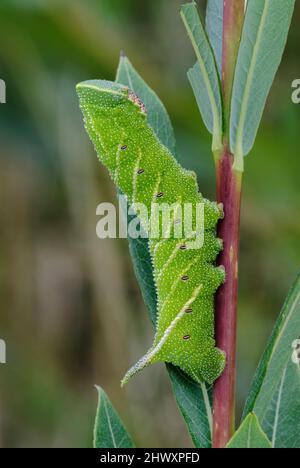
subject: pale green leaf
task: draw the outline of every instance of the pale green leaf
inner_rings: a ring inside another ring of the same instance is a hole
[[[197,9],[196,4],[193,2],[182,6],[181,15],[188,34],[195,51],[197,59],[197,65],[190,71],[188,75],[192,85],[202,117],[208,129],[213,135],[213,152],[222,149],[222,105],[219,79],[215,61],[214,55],[203,27]]]
[[[207,4],[206,19],[206,29],[209,41],[214,53],[216,63],[218,68],[219,74],[221,77],[222,57],[223,29],[223,2],[219,0],[208,0]],[[193,68],[188,71],[188,77],[194,93],[203,120],[210,133],[213,133],[214,123],[214,119],[210,102],[210,100],[203,74],[202,75],[199,63],[197,61]]]
[[[275,448],[300,448],[300,361],[296,362],[297,354],[296,348],[300,334],[300,274],[289,294],[255,377],[252,388],[245,410],[245,414],[252,410],[257,416],[261,425]]]
[[[123,424],[104,391],[101,388],[97,387],[99,398],[98,406],[94,431],[94,448],[133,448],[134,444],[131,438],[127,432]]]
[[[180,369],[168,364],[167,369],[169,373],[175,398],[179,408],[185,420],[192,439],[196,447],[203,448],[207,448],[211,447],[211,415],[212,411],[210,397],[211,392],[204,384],[203,388],[188,377]],[[156,95],[143,80],[126,57],[121,56],[117,77],[117,81],[124,85],[129,86],[139,97],[144,103],[146,102],[148,120],[153,129],[162,142],[171,150],[175,148],[175,139],[173,129],[167,113],[162,103]],[[137,279],[153,325],[155,326],[157,310],[157,298],[153,275],[151,259],[147,239],[139,239],[135,240],[130,238],[129,243],[132,259]]]
[[[206,29],[210,44],[213,50],[219,74],[221,77],[222,63],[222,57],[223,35],[223,0],[207,0],[206,19]]]
[[[266,449],[271,448],[271,444],[266,435],[263,431],[256,416],[253,414],[249,414],[240,427],[234,435],[232,439],[228,444],[227,448],[232,449],[251,448],[262,449]]]
[[[293,12],[295,0],[248,0],[245,20],[235,73],[232,98],[230,129],[230,140],[231,150],[235,157],[235,168],[243,171],[243,157],[249,153],[253,146],[268,94],[281,60],[285,46]]]
[[[187,75],[191,85],[199,109],[204,123],[209,132],[213,134],[214,123],[214,119],[208,93],[207,92],[206,86],[198,61],[193,68],[189,69]]]

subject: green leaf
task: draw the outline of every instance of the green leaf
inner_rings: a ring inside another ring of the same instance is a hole
[[[194,91],[199,108],[204,122],[208,129],[213,135],[213,142],[212,147],[213,151],[219,151],[222,147],[222,107],[220,86],[218,74],[213,53],[197,11],[196,3],[192,2],[182,6],[181,13],[182,18],[190,39],[194,48],[198,61],[196,65],[188,72],[188,76]]]
[[[300,448],[300,363],[295,363],[297,356],[296,348],[300,334],[300,275],[299,275],[287,298],[255,377],[245,410],[244,414],[253,411],[257,416],[261,425],[275,448]]]
[[[231,150],[235,157],[235,168],[243,171],[243,157],[249,153],[253,146],[268,94],[281,60],[285,46],[293,12],[295,0],[248,0],[247,8],[235,74],[232,97],[230,131],[230,140]]]
[[[222,60],[223,27],[223,2],[219,0],[207,0],[206,21],[206,30],[210,44],[214,53],[214,57],[220,77],[221,76]],[[214,123],[214,119],[210,102],[209,95],[207,91],[206,84],[198,61],[188,72],[188,78],[192,87],[194,94],[204,122],[210,133],[213,133]]]
[[[103,389],[96,387],[98,391],[99,399],[94,431],[94,448],[134,448],[134,444],[118,415],[112,405]]]
[[[144,301],[148,309],[151,321],[154,327],[155,327],[157,311],[157,297],[155,285],[154,283],[152,266],[148,243],[147,239],[139,238],[141,239],[136,239],[128,238],[130,253],[132,260],[135,274],[139,284]]]
[[[207,448],[211,447],[211,417],[212,409],[210,404],[210,397],[208,397],[208,404],[206,395],[209,393],[206,386],[202,388],[179,369],[169,364],[166,367],[169,373],[176,401],[181,412],[186,422],[189,432],[196,447],[203,448]],[[143,102],[147,102],[147,115],[149,123],[159,138],[170,150],[175,147],[175,139],[173,129],[167,113],[163,105],[159,99],[139,75],[126,57],[122,56],[120,60],[117,76],[117,81],[124,85],[130,86],[133,91],[138,95]],[[130,238],[129,243],[132,259],[137,279],[152,322],[154,326],[156,322],[157,306],[157,298],[153,275],[151,259],[147,239],[139,239],[135,240]],[[162,127],[165,131],[161,132]],[[155,119],[152,115],[156,115]],[[165,134],[166,130],[169,134]]]
[[[210,103],[209,96],[206,89],[206,86],[198,61],[193,68],[189,69],[187,75],[192,88],[199,109],[204,123],[206,127],[211,134],[213,133],[214,123],[214,119]]]
[[[179,369],[171,365],[167,364],[167,368],[171,381],[174,394],[179,408],[183,415],[195,447],[200,448],[210,448],[212,443],[211,439],[212,427],[212,387],[209,387],[203,384],[201,386],[192,380],[184,373]]]
[[[223,33],[223,2],[219,0],[207,0],[206,21],[206,29],[210,44],[213,50],[219,74],[221,77],[222,61]]]
[[[271,448],[271,444],[266,435],[263,431],[256,416],[253,414],[249,414],[240,427],[234,435],[232,439],[226,447],[231,449],[250,448],[259,448],[264,449]]]

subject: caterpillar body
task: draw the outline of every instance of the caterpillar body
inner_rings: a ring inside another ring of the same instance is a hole
[[[171,363],[185,371],[194,381],[212,383],[220,376],[225,366],[225,354],[215,346],[214,333],[214,294],[225,279],[224,267],[215,267],[216,258],[222,248],[222,241],[216,237],[216,225],[223,214],[222,207],[203,198],[199,192],[195,175],[181,167],[166,147],[160,142],[147,122],[146,108],[136,95],[126,87],[115,83],[104,81],[87,81],[77,85],[77,90],[86,128],[101,161],[107,168],[119,190],[128,197],[129,202],[136,206],[143,203],[152,214],[154,205],[159,207],[163,203],[175,206],[169,236],[161,230],[156,238],[149,237],[149,247],[152,260],[158,299],[156,331],[153,345],[143,358],[128,371],[122,382],[124,384],[137,372],[152,363],[160,361]],[[190,203],[193,226],[196,213],[196,206],[200,203],[203,207],[203,223],[204,241],[201,248],[189,248],[189,237],[175,238],[175,224],[186,216],[182,210],[178,216],[177,207]],[[150,227],[141,215],[141,223],[148,232]]]

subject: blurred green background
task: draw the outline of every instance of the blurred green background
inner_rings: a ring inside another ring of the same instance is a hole
[[[126,241],[98,240],[96,236],[96,207],[100,202],[115,200],[114,189],[105,170],[100,167],[84,130],[75,92],[75,84],[83,79],[101,78],[114,79],[120,50],[124,49],[138,70],[164,101],[174,123],[182,162],[198,172],[201,191],[208,197],[215,198],[214,168],[210,152],[210,139],[201,121],[186,75],[187,68],[194,63],[194,55],[178,14],[180,1],[174,0],[0,0],[0,77],[7,83],[7,105],[0,105],[0,201],[0,338],[6,339],[8,364],[0,366],[0,447],[90,447],[97,396],[93,384],[103,385],[138,444],[144,447],[190,447],[191,443],[175,405],[163,365],[152,366],[121,391],[119,383],[127,368],[140,357],[151,342],[152,331],[133,273]],[[258,361],[290,285],[300,267],[300,226],[299,137],[300,107],[291,103],[291,82],[300,77],[299,40],[300,2],[296,2],[296,10],[285,56],[269,99],[255,148],[246,161],[242,223],[239,318],[238,381],[238,413],[239,415]],[[199,4],[204,10],[205,0],[199,0]]]

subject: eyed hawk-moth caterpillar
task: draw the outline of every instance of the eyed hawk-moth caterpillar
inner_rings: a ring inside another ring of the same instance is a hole
[[[197,216],[194,208],[199,203],[203,205],[203,218],[204,241],[202,247],[190,249],[188,239],[184,237],[177,239],[174,234],[176,224],[179,220],[175,209],[169,238],[162,232],[155,238],[149,237],[149,245],[158,299],[158,310],[155,336],[153,345],[143,358],[128,371],[122,382],[124,384],[136,373],[148,365],[160,361],[171,363],[185,371],[194,381],[212,383],[221,375],[225,365],[225,354],[216,347],[214,337],[214,294],[225,279],[224,267],[215,267],[216,259],[222,248],[222,241],[216,237],[216,226],[223,213],[222,207],[203,198],[199,192],[196,178],[194,174],[182,168],[167,148],[160,142],[147,121],[147,111],[144,105],[130,89],[117,83],[105,81],[87,81],[77,85],[77,91],[87,131],[94,145],[100,160],[107,168],[118,189],[124,194],[133,205],[144,204],[150,212],[154,204],[166,203],[170,205],[181,206],[189,203],[192,207],[192,217]],[[142,228],[149,229],[149,225],[144,224]]]

